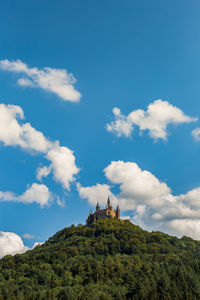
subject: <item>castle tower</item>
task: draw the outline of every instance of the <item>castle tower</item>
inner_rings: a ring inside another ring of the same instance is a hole
[[[100,211],[100,208],[99,201],[96,206],[96,211]]]
[[[116,212],[116,218],[119,219],[120,219],[120,209],[118,204],[115,212]]]
[[[109,197],[108,196],[107,204],[107,208],[111,208],[109,207],[111,206]]]

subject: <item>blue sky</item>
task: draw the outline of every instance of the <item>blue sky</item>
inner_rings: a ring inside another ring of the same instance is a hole
[[[200,239],[200,212],[198,215],[200,196],[199,151],[200,147],[199,134],[200,121],[193,118],[199,118],[200,106],[200,62],[199,1],[113,1],[20,1],[16,4],[9,0],[0,4],[0,94],[2,109],[8,111],[8,105],[20,108],[25,118],[13,117],[23,129],[23,124],[30,123],[32,128],[40,132],[51,144],[48,149],[42,152],[29,145],[20,145],[24,140],[12,141],[1,137],[1,132],[8,127],[0,128],[0,195],[0,228],[3,240],[6,231],[17,234],[14,238],[22,237],[25,245],[32,247],[34,242],[42,242],[57,231],[72,224],[84,223],[90,209],[94,207],[98,199],[104,205],[108,192],[114,204],[119,203],[122,209],[122,216],[129,216],[132,222],[136,223],[149,230],[160,230],[179,236],[184,234]],[[64,184],[55,174],[55,170],[60,171],[63,164],[51,169],[51,174],[39,180],[35,176],[37,168],[47,166],[56,161],[45,158],[50,150],[55,151],[55,141],[59,141],[59,146],[74,151],[75,165],[77,169],[73,176],[74,180],[66,179]],[[42,82],[44,78],[37,77],[45,67],[55,70],[65,70],[65,80],[69,80],[71,72],[77,81],[72,83],[60,82],[59,91],[55,92],[54,84],[60,73],[51,79],[45,77],[46,88]],[[38,188],[47,188],[52,197],[50,204],[41,207],[40,203],[23,195],[35,182]],[[154,126],[164,126],[165,138],[151,133]],[[127,115],[140,109],[144,112],[144,117],[137,120]],[[126,134],[115,126],[118,119],[118,126],[128,126],[132,129]],[[156,108],[156,117],[147,111],[150,104]],[[112,110],[117,107],[122,113],[115,118]],[[26,67],[26,72],[19,72],[22,62]],[[167,117],[163,116],[159,110],[164,106]],[[34,235],[32,239],[23,238],[23,234]],[[105,129],[108,123],[112,126],[111,132]],[[70,83],[72,88],[71,96],[67,94]],[[161,99],[161,107],[156,105],[156,99]],[[61,206],[56,202],[59,195]],[[196,135],[190,133],[197,128]],[[34,76],[32,68],[37,68]],[[18,61],[17,67],[12,64]]]

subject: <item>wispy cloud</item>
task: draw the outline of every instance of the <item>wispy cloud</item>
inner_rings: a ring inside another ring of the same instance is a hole
[[[34,235],[27,233],[26,233],[22,235],[23,238],[28,239],[33,239],[36,237]]]
[[[23,74],[23,77],[20,77],[17,81],[18,85],[26,87],[39,88],[55,94],[63,100],[68,101],[76,102],[80,100],[81,96],[80,92],[77,91],[74,86],[76,82],[75,78],[72,74],[67,72],[67,70],[63,69],[56,69],[48,67],[41,69],[35,68],[37,67],[32,68],[28,67],[28,65],[23,62],[19,60],[13,61],[5,60],[0,60],[0,69],[16,73]]]

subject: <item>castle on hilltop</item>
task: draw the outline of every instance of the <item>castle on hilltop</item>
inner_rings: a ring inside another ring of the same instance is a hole
[[[115,210],[114,210],[110,202],[110,200],[108,196],[107,204],[105,209],[100,209],[100,206],[98,202],[96,206],[96,211],[93,213],[91,210],[88,217],[86,221],[86,225],[90,225],[91,224],[97,220],[100,219],[111,218],[115,218],[120,219],[120,211],[119,204]]]

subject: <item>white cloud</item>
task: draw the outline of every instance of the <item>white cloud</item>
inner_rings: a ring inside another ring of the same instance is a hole
[[[42,184],[33,183],[31,187],[26,190],[19,198],[18,196],[19,201],[21,201],[25,203],[31,203],[35,202],[39,204],[42,207],[46,205],[49,205],[53,199],[53,197],[51,193],[46,185]]]
[[[183,236],[183,235],[192,237],[194,239],[199,240],[200,238],[200,229],[199,231],[200,225],[200,220],[196,219],[178,219],[173,220],[167,224],[168,226],[168,232],[175,235],[179,236]]]
[[[53,200],[53,196],[46,185],[42,184],[33,183],[30,188],[29,186],[26,191],[21,195],[19,195],[19,196],[13,193],[14,192],[6,191],[7,192],[0,191],[0,202],[8,201],[12,201],[17,202],[27,203],[27,204],[36,202],[37,203],[42,207],[46,206],[44,205],[49,205],[52,201]]]
[[[21,78],[17,80],[17,81],[20,86],[29,87],[36,87],[32,81],[26,78]]]
[[[29,249],[29,248],[24,245],[22,240],[21,237],[14,233],[10,232],[4,232],[0,231],[0,257],[2,257],[6,255],[13,255],[23,253]]]
[[[83,187],[79,184],[77,185],[80,197],[83,198],[88,199],[89,203],[94,206],[98,202],[105,205],[108,196],[111,196],[112,200],[116,206],[117,203],[119,203],[122,210],[130,210],[134,209],[139,205],[145,205],[149,203],[153,206],[157,207],[161,207],[165,198],[170,195],[171,190],[165,183],[158,180],[152,173],[145,170],[141,170],[136,163],[131,162],[117,161],[113,161],[109,166],[104,169],[105,176],[112,184],[119,185],[120,193],[115,197],[111,191],[111,186],[105,184],[101,184],[97,183],[96,185],[89,187]]]
[[[11,232],[6,232],[0,231],[0,258],[1,258],[7,255],[11,255],[20,254],[26,252],[27,250],[31,250],[29,247],[25,246],[23,242],[21,237],[15,233]],[[23,238],[28,239],[32,239],[35,237],[32,235],[27,233],[23,235]],[[32,248],[33,249],[37,246],[44,244],[44,242],[35,242]]]
[[[49,140],[45,138],[42,132],[38,131],[32,127],[29,123],[21,124],[17,120],[24,120],[24,114],[22,108],[18,106],[14,105],[10,105],[0,104],[0,140],[7,146],[19,146],[24,149],[45,153],[54,146]]]
[[[55,180],[59,182],[63,185],[63,187],[69,190],[70,189],[69,184],[69,183],[74,181],[75,179],[74,175],[76,175],[79,171],[75,163],[75,158],[72,151],[69,149],[65,147],[55,147],[48,151],[46,158],[52,162],[51,165],[53,172]]]
[[[73,153],[69,148],[60,146],[58,141],[52,142],[45,137],[42,132],[38,131],[32,127],[30,123],[25,123],[23,124],[19,123],[18,119],[20,120],[24,119],[24,114],[22,108],[14,105],[10,105],[0,104],[0,141],[4,143],[7,146],[20,146],[22,149],[36,152],[41,153],[51,162],[50,166],[48,168],[47,166],[37,169],[37,179],[40,180],[47,175],[52,171],[54,175],[55,180],[61,183],[63,187],[69,190],[70,188],[70,183],[75,180],[75,176],[79,171],[75,163],[75,157]]]
[[[57,204],[61,207],[65,207],[65,201],[63,198],[62,201],[58,195],[57,197]]]
[[[197,129],[194,129],[191,133],[195,141],[200,141],[200,128],[195,128]]]
[[[38,167],[36,171],[36,177],[39,181],[44,177],[46,177],[50,174],[51,170],[51,166],[48,167],[46,166],[42,167]]]
[[[132,162],[114,161],[104,169],[105,176],[111,183],[111,185],[103,184],[99,184],[88,187],[82,187],[79,183],[78,188],[80,197],[87,199],[89,203],[94,207],[98,201],[104,206],[108,195],[112,195],[114,205],[119,204],[122,211],[127,211],[132,217],[132,222],[148,230],[158,230],[166,232],[170,234],[179,236],[188,235],[193,238],[200,240],[200,187],[195,188],[184,194],[177,195],[173,195],[169,186],[157,178],[150,172],[145,170],[141,170],[137,164]],[[119,187],[119,192],[115,197],[111,190],[111,189]]]
[[[99,202],[99,204],[104,205],[106,204],[108,197],[109,196],[111,200],[114,205],[118,202],[116,198],[112,193],[110,190],[110,186],[105,184],[99,184],[97,183],[96,185],[88,187],[85,187],[81,186],[78,182],[77,187],[78,191],[81,198],[84,199],[88,199],[88,201],[92,206],[96,206],[97,202]]]
[[[45,243],[43,242],[35,242],[32,248],[33,249],[38,246],[40,246]]]
[[[115,118],[116,119],[109,124],[106,125],[107,132],[108,131],[115,133],[118,137],[122,136],[129,137],[131,134],[135,125],[139,127],[140,131],[149,130],[149,136],[155,140],[160,139],[166,140],[168,135],[167,128],[168,124],[175,124],[188,123],[192,122],[197,121],[197,118],[193,118],[186,115],[178,108],[167,102],[160,99],[155,101],[148,106],[146,111],[139,109],[131,112],[128,116],[124,116],[120,111],[119,108],[114,108],[113,111]]]
[[[133,130],[133,124],[126,116],[122,115],[120,109],[116,108],[114,108],[113,111],[113,113],[115,117],[115,121],[111,122],[111,123],[106,125],[107,132],[108,131],[115,133],[117,136],[118,137],[124,136],[126,137],[130,137]]]
[[[181,194],[181,195],[175,197],[177,202],[180,202],[187,206],[189,205],[194,211],[200,209],[200,187],[194,188],[196,189],[191,190],[185,194]]]
[[[40,132],[35,129],[28,123],[21,125],[22,131],[22,136],[24,143],[24,144],[22,143],[21,147],[36,151],[45,153],[54,146],[54,144],[44,137],[43,133]]]
[[[131,219],[130,216],[121,216],[121,219],[124,220],[130,220]]]
[[[136,163],[131,162],[117,161],[113,161],[108,167],[104,169],[105,176],[109,179],[112,183],[120,185],[120,193],[118,196],[119,201],[122,208],[130,209],[134,209],[138,204],[143,204],[150,203],[154,206],[162,206],[163,198],[171,192],[169,187],[165,183],[158,180],[152,173],[145,170],[141,170]]]
[[[32,68],[28,67],[28,65],[19,60],[13,61],[6,60],[0,60],[0,68],[4,70],[21,74],[26,77],[19,78],[17,82],[19,85],[27,87],[37,87],[53,93],[55,94],[63,100],[68,101],[76,102],[80,100],[81,94],[75,89],[74,85],[76,82],[76,80],[72,74],[67,72],[65,69],[55,69],[47,67],[41,69],[35,68],[37,67]]]
[[[27,233],[26,233],[21,236],[26,239],[31,239],[35,238],[35,236],[31,234]]]

